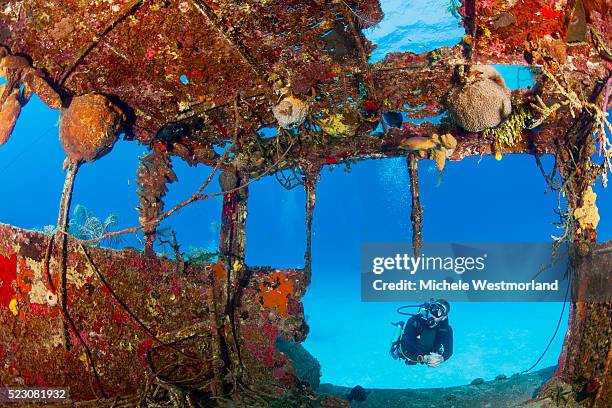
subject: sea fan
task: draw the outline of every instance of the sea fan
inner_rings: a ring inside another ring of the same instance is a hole
[[[35,229],[41,231],[43,234],[48,235],[53,235],[56,233],[57,229],[58,228],[54,225],[47,225],[42,227],[42,230],[38,229]]]
[[[203,264],[216,262],[218,254],[212,247],[207,248],[195,247],[190,246],[189,251],[187,255],[187,263],[199,265]]]
[[[93,240],[98,239],[107,234],[118,225],[119,220],[117,215],[111,214],[102,221],[94,215],[92,211],[82,205],[78,204],[74,208],[72,216],[69,223],[68,232],[78,238],[85,240]],[[112,237],[107,239],[103,240],[108,246],[114,247],[120,244],[124,240],[120,237]]]

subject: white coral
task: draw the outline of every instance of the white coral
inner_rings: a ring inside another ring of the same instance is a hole
[[[308,107],[307,103],[293,96],[287,96],[271,109],[280,127],[287,129],[297,127],[304,123],[308,114]]]

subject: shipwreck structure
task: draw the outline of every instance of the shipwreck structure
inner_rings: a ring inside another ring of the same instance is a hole
[[[440,170],[446,162],[474,155],[530,154],[539,162],[541,154],[556,155],[553,173],[542,172],[551,190],[566,197],[568,205],[559,212],[566,231],[558,242],[571,244],[574,264],[570,324],[557,372],[532,403],[536,406],[612,406],[612,302],[590,297],[590,287],[609,284],[612,271],[612,244],[595,243],[599,217],[592,185],[611,171],[612,145],[606,135],[608,103],[612,87],[611,20],[609,3],[598,0],[466,0],[456,7],[466,31],[461,44],[420,54],[392,52],[380,64],[367,62],[374,46],[360,32],[384,18],[377,0],[321,0],[299,1],[261,0],[111,0],[105,1],[7,0],[0,4],[0,74],[7,77],[0,89],[0,145],[7,141],[23,107],[34,93],[53,109],[61,109],[60,137],[66,153],[66,185],[61,198],[57,233],[50,235],[0,225],[0,384],[15,386],[70,386],[72,400],[91,406],[135,406],[163,400],[186,406],[348,406],[344,400],[319,396],[298,380],[290,360],[275,349],[276,338],[302,341],[308,332],[300,299],[310,281],[311,226],[319,171],[325,165],[350,161],[403,156],[410,165],[415,250],[421,245],[421,216],[417,161],[433,159]],[[138,169],[140,226],[105,236],[141,231],[146,239],[144,251],[102,249],[66,233],[73,181],[82,165],[90,166],[114,145],[119,135],[151,148]],[[299,269],[254,268],[244,264],[248,185],[266,175],[288,170],[307,192],[305,268]],[[175,179],[170,157],[211,166],[219,176],[224,200],[218,262],[191,264],[179,256],[164,260],[153,253],[157,224],[188,204],[211,197],[205,190],[213,175],[188,199],[174,208],[164,208],[164,196]],[[491,64],[531,65],[536,77],[535,87],[509,92],[487,66]],[[475,92],[472,83],[499,91],[498,99],[458,98],[462,93]],[[266,127],[279,127],[277,137],[262,139],[256,132]],[[440,124],[432,120],[450,110]]]

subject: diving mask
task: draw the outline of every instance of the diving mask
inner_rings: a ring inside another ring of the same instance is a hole
[[[432,328],[436,326],[441,322],[446,319],[447,315],[447,311],[446,307],[442,304],[437,302],[432,302],[427,305],[425,318],[427,322],[428,326]]]
[[[446,314],[446,310],[445,309],[441,304],[437,303],[434,303],[430,306],[429,311],[432,316],[436,318],[440,318],[444,316]]]

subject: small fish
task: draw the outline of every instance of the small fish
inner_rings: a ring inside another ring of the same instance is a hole
[[[366,391],[362,386],[358,385],[351,390],[349,394],[346,394],[346,398],[347,398],[349,402],[356,401],[361,402],[365,401],[367,397],[371,391]]]

